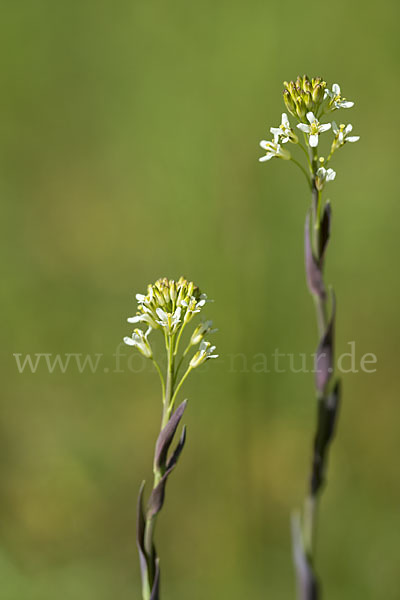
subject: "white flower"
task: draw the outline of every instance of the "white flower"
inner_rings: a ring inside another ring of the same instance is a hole
[[[325,98],[329,97],[330,99],[329,106],[333,106],[334,109],[345,108],[350,108],[354,106],[354,102],[348,101],[341,96],[341,90],[339,85],[336,83],[332,85],[332,90],[326,89],[325,92]]]
[[[328,130],[332,127],[330,123],[324,124],[320,124],[312,112],[308,112],[306,116],[310,124],[309,125],[302,123],[298,124],[297,126],[300,130],[309,135],[309,143],[312,148],[318,146],[318,138],[319,134]]]
[[[262,140],[260,143],[261,148],[265,149],[267,152],[265,156],[259,158],[259,161],[262,162],[267,161],[274,157],[281,158],[285,160],[291,160],[291,155],[289,151],[283,148],[280,144],[275,141],[270,141]]]
[[[174,313],[168,313],[159,307],[156,310],[157,316],[160,318],[156,321],[162,327],[166,329],[168,333],[174,333],[178,327],[181,320],[181,310],[182,312],[181,306],[177,308]]]
[[[282,143],[286,143],[290,141],[297,144],[298,139],[292,130],[286,113],[282,113],[281,121],[281,125],[277,128],[273,127],[270,128],[270,132],[274,135],[274,143],[278,142],[280,137]]]
[[[208,342],[201,340],[199,351],[195,353],[191,360],[189,364],[191,368],[195,368],[199,366],[209,359],[217,358],[219,356],[216,354],[212,354],[215,350],[217,346],[213,346]]]
[[[331,168],[326,169],[323,167],[319,167],[316,174],[316,184],[318,189],[322,189],[324,183],[327,182],[332,181],[334,180],[336,176],[336,172]]]
[[[158,328],[156,322],[146,309],[144,306],[145,313],[136,315],[127,319],[128,323],[138,323],[142,322],[147,323],[150,327],[154,328]]]
[[[181,301],[180,305],[186,310],[183,321],[185,325],[192,319],[194,315],[200,312],[202,307],[209,301],[207,298],[206,294],[201,294],[198,300],[193,296],[188,297]]]
[[[351,124],[346,125],[342,124],[339,126],[333,121],[332,128],[334,133],[337,138],[339,145],[343,145],[345,142],[349,142],[353,143],[358,141],[360,138],[360,136],[347,136],[352,130],[353,128]]]
[[[152,358],[153,354],[152,355],[152,350],[147,338],[152,329],[150,326],[145,333],[139,329],[135,329],[131,337],[124,337],[124,343],[128,345],[137,347],[140,352],[147,358]]]
[[[199,324],[194,331],[191,337],[190,341],[190,345],[196,345],[201,342],[205,335],[210,333],[214,333],[218,330],[212,328],[213,323],[210,319]]]

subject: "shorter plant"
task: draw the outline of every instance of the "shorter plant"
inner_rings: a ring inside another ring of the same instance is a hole
[[[139,491],[137,522],[137,543],[140,561],[142,584],[142,600],[159,600],[160,578],[159,560],[154,543],[154,534],[157,516],[163,506],[167,479],[176,465],[185,443],[186,431],[184,426],[175,450],[169,455],[169,450],[187,404],[186,399],[175,409],[178,394],[189,373],[209,359],[217,358],[215,347],[204,338],[215,331],[210,320],[197,324],[182,353],[180,348],[184,329],[203,308],[208,300],[193,283],[181,277],[177,282],[163,278],[148,286],[147,295],[137,294],[137,313],[134,317],[128,318],[128,322],[147,325],[147,331],[138,328],[133,331],[132,336],[123,338],[126,344],[137,348],[142,355],[153,362],[160,378],[162,390],[162,409],[161,430],[156,442],[153,469],[154,478],[153,487],[145,511],[143,507],[144,481]],[[164,337],[167,360],[166,377],[154,356],[149,337],[153,329],[160,330]],[[185,362],[187,363],[184,373],[180,377],[180,371]]]

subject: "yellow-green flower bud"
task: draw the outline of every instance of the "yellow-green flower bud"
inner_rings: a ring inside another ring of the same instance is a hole
[[[300,119],[304,119],[307,112],[307,109],[302,98],[300,96],[296,102],[296,112],[298,116]]]
[[[324,97],[324,91],[325,93],[324,87],[320,84],[319,84],[314,87],[312,94],[312,97],[314,101],[317,105],[321,103],[323,101]]]
[[[285,106],[292,116],[296,116],[296,107],[294,102],[288,90],[286,89],[285,88],[283,95]]]
[[[205,336],[210,333],[215,333],[213,332],[217,331],[212,329],[212,321],[209,320],[202,323],[197,326],[192,335],[190,341],[190,345],[193,346],[199,344]]]
[[[313,101],[312,96],[310,92],[308,92],[303,95],[303,97],[304,103],[307,109],[310,110],[313,108]]]
[[[170,283],[170,299],[174,304],[177,298],[176,285],[174,280],[173,279]]]

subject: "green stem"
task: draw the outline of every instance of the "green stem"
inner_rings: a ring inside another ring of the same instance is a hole
[[[315,538],[317,502],[317,498],[313,496],[309,496],[305,501],[303,523],[303,530],[304,542],[305,550],[309,559],[312,561],[314,557],[315,551]]]
[[[321,191],[317,190],[314,179],[312,190],[312,207],[313,223],[312,232],[314,252],[318,262],[321,258],[320,253],[320,237],[321,231],[320,227],[321,211]],[[319,295],[314,295],[314,299],[316,310],[318,329],[321,338],[324,334],[328,325],[327,312],[327,302],[326,298]]]
[[[165,338],[168,356],[168,362],[166,383],[164,386],[164,379],[157,363],[153,361],[159,373],[162,384],[163,392],[163,411],[161,425],[161,430],[165,427],[169,418],[169,408],[171,404],[171,400],[174,395],[174,334]],[[157,515],[146,519],[144,537],[144,547],[148,562],[149,591],[153,586],[155,574],[154,569],[155,558],[154,553],[154,537]],[[163,475],[161,471],[154,462],[153,469],[154,473],[153,491],[159,483]],[[147,589],[147,585],[143,592],[143,600],[151,600]]]
[[[292,157],[290,159],[293,163],[297,165],[304,174],[307,180],[308,185],[311,187],[311,183],[310,178],[308,174],[304,168],[297,160]]]
[[[174,353],[174,355],[175,357],[178,351],[180,341],[183,331],[185,327],[185,322],[184,322],[179,332],[175,346]]]
[[[307,150],[299,140],[298,144],[299,146],[305,154],[310,170],[310,171],[312,175],[312,166]]]
[[[183,384],[193,367],[189,366],[178,384],[171,400],[171,402],[168,410],[170,415],[174,406],[175,400],[179,391]]]
[[[165,393],[165,383],[164,378],[159,365],[155,359],[154,358],[152,359],[160,378],[162,389],[162,401],[164,405]]]
[[[175,372],[175,377],[176,379],[184,359],[192,346],[192,345],[189,341],[189,343],[182,355]]]
[[[311,563],[315,560],[315,537],[317,521],[318,501],[318,496],[310,493],[305,502],[303,517],[303,535],[306,553]],[[312,231],[314,251],[317,260],[321,260],[320,249],[320,238],[321,230],[320,226],[321,204],[321,193],[316,187],[314,178],[312,188],[312,208],[313,224]],[[315,305],[319,336],[321,338],[325,333],[328,325],[327,308],[327,300],[316,293],[313,297]]]

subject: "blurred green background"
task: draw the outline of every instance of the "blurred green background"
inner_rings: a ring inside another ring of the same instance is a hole
[[[73,0],[1,1],[1,222],[4,374],[0,418],[0,596],[6,600],[127,600],[141,596],[134,535],[136,494],[142,478],[150,479],[152,454],[160,413],[158,378],[136,358],[128,365],[129,347],[117,373],[113,354],[130,327],[125,320],[135,312],[134,295],[162,274],[175,279],[184,273],[216,300],[205,311],[219,329],[215,337],[221,359],[194,373],[186,385],[188,444],[178,468],[168,484],[167,500],[157,531],[165,600],[217,598],[294,598],[289,525],[290,511],[301,503],[307,477],[315,409],[312,374],[254,372],[254,354],[314,352],[316,340],[313,307],[306,288],[303,271],[303,223],[309,200],[303,177],[292,165],[281,160],[259,165],[259,142],[280,119],[282,82],[305,72],[341,84],[344,94],[357,105],[341,118],[350,119],[361,141],[342,150],[334,164],[339,174],[328,190],[334,207],[334,230],[327,269],[338,296],[337,352],[347,352],[349,341],[355,341],[357,358],[369,351],[378,355],[378,372],[345,375],[343,406],[319,523],[318,566],[329,600],[398,599],[400,530],[398,346],[400,286],[398,272],[400,211],[397,182],[399,5],[395,0],[327,3],[307,6],[297,2],[181,1]],[[80,373],[75,369],[18,373],[13,353],[102,353],[99,371]],[[230,364],[236,353],[244,353],[248,365]]]

